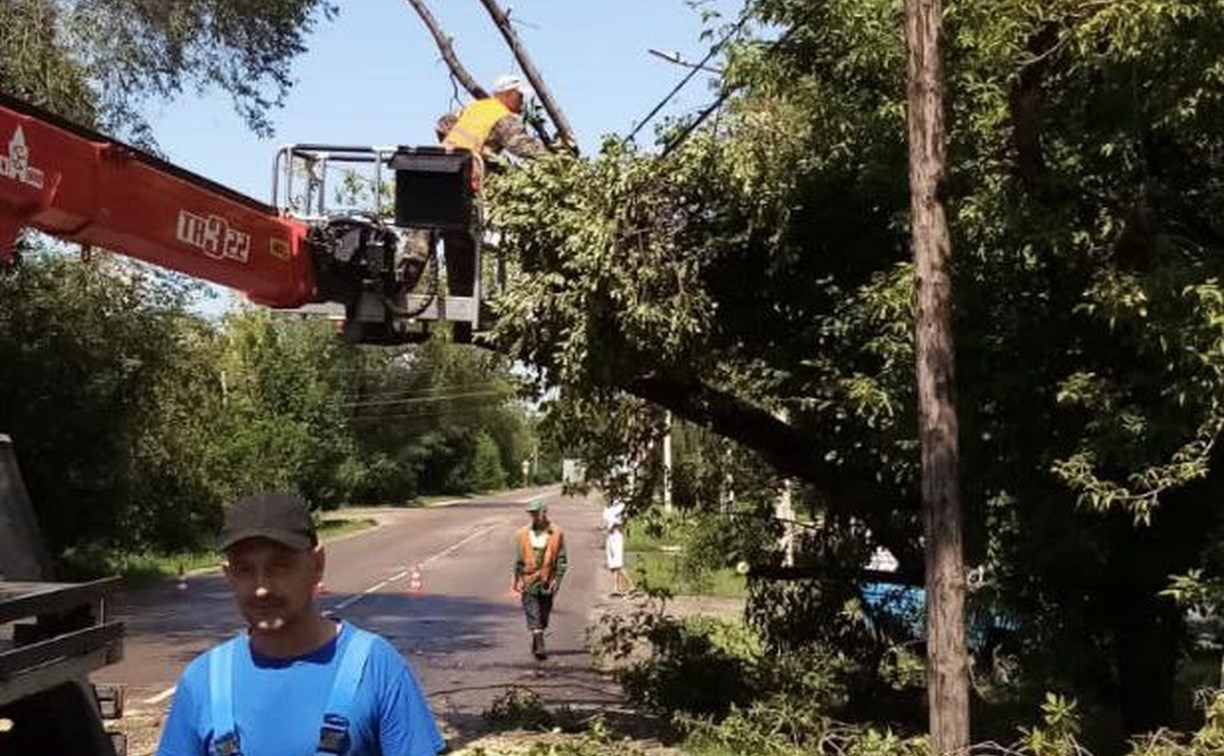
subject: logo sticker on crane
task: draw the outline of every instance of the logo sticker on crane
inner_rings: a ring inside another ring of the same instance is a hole
[[[0,177],[11,179],[40,190],[44,188],[44,172],[29,163],[29,150],[22,127],[18,125],[8,144],[7,154],[0,154]]]
[[[182,209],[178,215],[177,232],[177,240],[199,249],[209,258],[218,260],[227,259],[245,264],[249,261],[251,242],[250,235],[240,230],[230,227],[226,219],[217,215],[201,216]]]
[[[272,257],[283,260],[289,260],[290,256],[290,246],[288,241],[274,237],[270,239],[269,253]]]

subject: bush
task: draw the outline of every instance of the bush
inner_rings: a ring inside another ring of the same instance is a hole
[[[653,712],[710,718],[715,722],[734,710],[751,706],[754,702],[779,695],[794,695],[798,700],[819,701],[824,710],[832,713],[846,704],[845,666],[837,655],[767,653],[758,636],[744,624],[700,616],[677,618],[666,615],[663,601],[629,616],[610,615],[604,619],[596,645],[599,652],[618,660],[637,659],[616,673],[630,701]]]
[[[567,708],[552,710],[545,706],[538,695],[532,690],[515,686],[511,686],[500,696],[493,701],[489,709],[483,713],[483,718],[491,727],[504,730],[530,730],[543,731],[555,729],[575,729],[577,719],[573,712]]]
[[[735,708],[721,721],[708,718],[681,717],[681,723],[687,733],[689,750],[699,754],[755,754],[767,756],[798,756],[803,753],[833,756],[928,756],[929,749],[926,737],[908,737],[888,730],[834,721],[813,699],[780,695],[744,708]],[[1047,695],[1042,711],[1042,724],[1020,730],[1020,738],[1008,747],[993,743],[982,743],[969,747],[967,756],[1092,756],[1079,741],[1080,725],[1076,702],[1054,695]],[[1224,752],[1224,695],[1217,695],[1207,706],[1205,724],[1199,731],[1187,734],[1162,731],[1136,740],[1131,745],[1127,756],[1218,756]]]
[[[617,675],[630,702],[651,711],[670,714],[678,712],[701,716],[723,716],[735,705],[746,705],[756,694],[757,670],[762,650],[754,637],[743,625],[704,617],[674,618],[664,614],[664,601],[626,616],[612,614],[604,618],[595,645],[600,654],[619,661],[638,659],[618,670]],[[639,658],[644,646],[646,656]]]
[[[756,674],[759,652],[747,631],[738,625],[704,617],[695,617],[681,620],[665,619],[653,627],[647,637],[654,649],[653,657],[622,672],[621,681],[630,700],[651,710],[705,715],[724,716],[734,705],[745,705],[755,696]]]
[[[500,450],[495,440],[488,433],[481,431],[476,437],[472,465],[473,469],[472,478],[474,488],[478,490],[496,490],[506,487],[506,473],[502,466]]]
[[[769,521],[747,516],[705,514],[693,518],[689,531],[686,535],[683,569],[693,574],[708,574],[718,569],[735,567],[740,562],[753,563],[772,550],[777,537]]]
[[[840,756],[929,756],[925,739],[904,737],[887,730],[879,730],[838,723],[827,715],[817,700],[780,696],[753,705],[745,709],[734,709],[721,723],[703,719],[684,718],[682,724],[688,734],[688,749],[699,754],[755,754],[759,756],[798,756],[810,754],[836,754]]]

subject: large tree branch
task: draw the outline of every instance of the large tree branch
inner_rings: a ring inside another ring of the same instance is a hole
[[[825,459],[825,446],[817,434],[781,421],[772,413],[750,402],[687,376],[671,376],[654,373],[633,377],[618,386],[633,395],[669,410],[679,417],[711,430],[756,452],[782,476],[796,478],[811,486],[828,510],[848,513],[868,524],[877,542],[886,546],[908,571],[918,571],[923,557],[912,541],[913,525],[904,515],[916,515],[921,508],[916,494],[899,496],[895,488],[880,483],[869,476],[857,476]]]
[[[480,86],[459,60],[453,49],[452,39],[445,34],[428,8],[422,0],[406,0],[416,11],[434,38],[444,61],[457,81],[466,89],[473,98],[480,99],[488,96],[487,90]],[[542,124],[534,120],[528,120],[529,123],[543,142],[551,149],[552,146],[550,137]]]
[[[480,99],[487,97],[487,93],[476,81],[459,60],[453,49],[452,39],[444,34],[433,15],[422,0],[407,0],[420,17],[432,35],[446,64],[454,76],[473,98]]]
[[[1009,106],[1012,125],[1011,141],[1015,151],[1016,171],[1025,188],[1041,201],[1051,200],[1052,184],[1042,145],[1042,102],[1045,79],[1052,68],[1060,43],[1059,27],[1051,21],[1040,25],[1029,38],[1027,47],[1031,57],[1021,68],[1009,93]]]
[[[781,474],[818,485],[827,472],[815,451],[815,439],[802,431],[780,420],[769,411],[699,381],[666,378],[656,375],[634,377],[623,386],[629,393],[656,404],[678,415],[756,451]]]
[[[838,578],[848,581],[860,582],[865,581],[901,587],[923,587],[924,575],[921,569],[907,572],[897,571],[891,572],[874,569],[849,569],[823,564],[814,564],[794,567],[776,566],[767,566],[753,567],[748,576],[773,581],[795,581],[822,578]]]
[[[512,26],[509,18],[495,0],[481,0],[511,49],[514,55],[558,130],[558,134],[562,141],[571,146],[576,146],[577,142],[570,124],[553,98],[543,79],[533,64]]]

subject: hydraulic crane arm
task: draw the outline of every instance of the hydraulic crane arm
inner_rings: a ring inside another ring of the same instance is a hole
[[[273,307],[292,308],[318,300],[314,261],[307,245],[308,225],[264,204],[121,143],[9,97],[0,95],[0,262],[9,261],[17,233],[27,226],[67,241],[105,248],[169,269],[244,292],[252,301]]]
[[[379,209],[377,191],[371,208],[328,213],[321,183],[310,181],[303,206],[317,212],[300,218],[289,211],[296,201],[290,195],[284,209],[263,203],[127,145],[0,93],[0,266],[13,260],[14,241],[23,229],[33,228],[63,240],[106,249],[246,293],[250,301],[285,310],[320,301],[344,305],[344,334],[353,341],[388,344],[428,339],[430,321],[446,320],[470,323],[475,329],[488,321],[482,295],[479,215],[474,209],[471,181],[471,154],[437,147],[360,148],[311,145],[284,147],[275,164],[284,171],[287,195],[298,167],[308,174],[330,162],[362,162],[376,166],[380,188],[382,170],[392,170],[395,178],[394,217]],[[439,293],[435,271],[429,291],[416,292],[423,269],[404,264],[403,246],[411,239],[428,238],[432,265],[437,263],[433,240],[441,233],[468,235],[477,251],[469,274],[477,283],[469,294]]]

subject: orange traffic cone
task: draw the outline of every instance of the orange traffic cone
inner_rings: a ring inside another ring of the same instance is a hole
[[[420,564],[416,564],[411,571],[409,581],[409,592],[411,593],[418,594],[423,592],[423,584]]]

